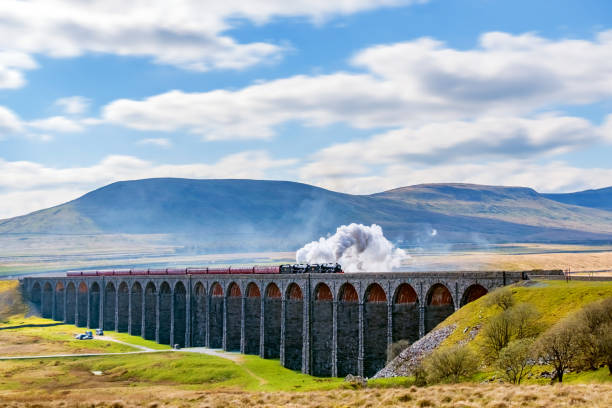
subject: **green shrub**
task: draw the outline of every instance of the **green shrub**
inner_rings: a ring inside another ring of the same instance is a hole
[[[427,373],[427,383],[449,382],[457,383],[460,379],[468,377],[475,373],[478,367],[478,362],[476,357],[472,351],[466,346],[455,346],[450,348],[435,350],[424,362],[424,366]]]

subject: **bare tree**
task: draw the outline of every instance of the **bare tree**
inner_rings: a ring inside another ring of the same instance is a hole
[[[495,365],[498,371],[506,380],[515,384],[520,384],[524,377],[528,375],[531,371],[536,362],[535,354],[533,350],[534,339],[518,339],[510,342],[507,347],[501,350],[499,357]]]
[[[539,331],[539,325],[537,325],[537,321],[541,316],[535,306],[529,303],[519,303],[509,309],[510,316],[512,323],[514,336],[518,339],[523,339],[536,336]]]
[[[549,329],[538,338],[538,345],[539,355],[545,363],[551,365],[556,373],[552,380],[556,379],[560,382],[562,382],[564,374],[572,364],[579,351],[579,344],[577,340],[578,322],[574,319],[564,319]]]
[[[405,339],[397,341],[391,344],[387,347],[387,363],[389,363],[393,360],[404,350],[408,348],[411,344],[409,340]]]
[[[507,310],[492,317],[484,326],[482,333],[482,340],[481,347],[485,355],[490,361],[494,361],[498,356],[500,351],[507,346],[511,339],[513,331],[513,322],[510,314]]]

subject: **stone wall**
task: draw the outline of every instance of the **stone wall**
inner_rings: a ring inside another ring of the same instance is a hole
[[[223,346],[224,329],[223,322],[223,309],[224,301],[223,297],[213,296],[210,301],[210,310],[209,317],[210,321],[209,325],[210,335],[210,341],[209,348],[222,348]]]
[[[281,321],[281,312],[282,302],[280,298],[266,298],[264,301],[264,337],[263,358],[279,358],[280,354]]]
[[[340,301],[337,306],[337,376],[344,377],[349,374],[358,375],[358,358],[359,336],[359,306],[357,302],[344,302]]]
[[[364,375],[369,378],[385,366],[386,362],[387,336],[387,302],[366,302],[364,309]]]
[[[245,329],[245,342],[244,353],[258,355],[260,352],[260,336],[261,308],[261,297],[247,297],[245,300],[245,317],[244,321]]]
[[[227,298],[226,344],[224,350],[231,351],[240,351],[241,332],[242,310],[242,297],[230,297]]]
[[[302,366],[303,329],[303,300],[286,300],[285,323],[285,367],[294,370],[301,370]]]
[[[333,304],[331,300],[321,300],[312,302],[311,333],[312,375],[325,377],[332,375],[332,367],[333,363],[332,358],[333,329],[331,325],[333,321]]]

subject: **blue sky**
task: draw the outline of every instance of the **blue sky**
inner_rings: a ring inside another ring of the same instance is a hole
[[[387,0],[301,1],[262,0],[255,2],[236,0],[202,5],[202,1],[135,1],[129,7],[116,0],[81,2],[70,0],[5,1],[0,4],[0,207],[0,218],[18,215],[73,199],[88,191],[117,180],[165,176],[203,178],[255,178],[295,180],[349,193],[371,193],[399,186],[431,182],[458,182],[529,186],[543,192],[571,191],[612,185],[612,17],[612,5],[606,1]]]

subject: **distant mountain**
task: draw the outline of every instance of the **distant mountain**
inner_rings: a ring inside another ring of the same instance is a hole
[[[431,184],[400,188],[373,195],[352,195],[339,193],[300,183],[279,181],[237,180],[198,180],[165,178],[117,182],[91,192],[71,202],[22,216],[0,221],[0,233],[73,234],[120,233],[133,234],[171,234],[182,239],[220,248],[295,248],[306,242],[334,232],[338,226],[352,222],[381,225],[389,239],[407,242],[541,241],[554,242],[594,240],[612,240],[612,212],[564,204],[549,199],[528,188],[482,186],[462,184]]]
[[[558,202],[586,207],[595,208],[612,211],[612,187],[608,187],[600,189],[589,190],[571,193],[561,194],[541,194],[545,197]]]

